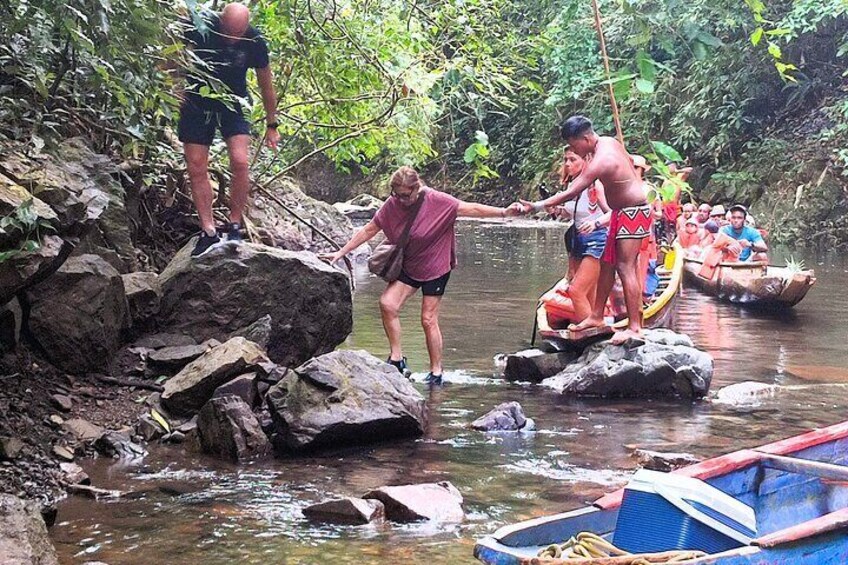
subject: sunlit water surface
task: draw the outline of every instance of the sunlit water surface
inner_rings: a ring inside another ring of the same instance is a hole
[[[536,298],[560,277],[565,263],[562,227],[553,225],[462,222],[458,239],[460,265],[451,277],[441,315],[445,340],[446,386],[431,390],[417,384],[428,400],[431,420],[425,437],[418,440],[238,467],[171,448],[157,448],[139,465],[126,467],[103,459],[86,465],[95,485],[135,492],[135,497],[104,503],[73,497],[62,504],[52,534],[64,564],[100,560],[112,565],[142,563],[365,563],[402,562],[411,564],[470,563],[474,539],[504,524],[573,508],[625,483],[634,463],[630,455],[635,445],[668,451],[686,451],[704,457],[763,443],[844,419],[848,398],[838,383],[848,383],[848,306],[843,298],[848,279],[844,261],[805,259],[817,272],[818,284],[790,315],[771,316],[743,311],[687,289],[679,303],[674,325],[715,357],[714,389],[746,379],[791,386],[772,399],[744,406],[664,401],[583,401],[563,399],[543,387],[507,384],[497,378],[493,356],[528,346]],[[451,480],[464,494],[468,518],[460,525],[413,524],[351,527],[315,526],[301,517],[301,507],[335,496],[358,495],[380,485]],[[359,278],[354,307],[354,332],[344,347],[365,349],[382,358],[388,353],[376,303],[384,284],[364,272]],[[538,432],[514,435],[487,435],[469,430],[467,424],[498,403],[517,399],[537,424]],[[405,352],[419,381],[427,366],[419,315],[420,296],[412,299],[402,314]]]

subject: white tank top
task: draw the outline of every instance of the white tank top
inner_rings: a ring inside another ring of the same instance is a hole
[[[599,218],[603,213],[599,203],[598,193],[597,189],[594,185],[584,191],[578,196],[576,210],[574,217],[574,221],[577,226],[588,220]],[[574,203],[569,201],[566,205],[571,213],[574,209]]]

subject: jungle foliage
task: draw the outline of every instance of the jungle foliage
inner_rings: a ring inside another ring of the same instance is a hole
[[[380,181],[400,162],[423,167],[433,182],[480,200],[508,200],[534,186],[554,168],[561,150],[555,124],[577,111],[592,118],[601,132],[613,132],[607,87],[611,83],[619,102],[628,149],[664,160],[669,147],[697,167],[692,182],[697,196],[718,200],[731,197],[748,203],[769,202],[804,179],[813,198],[825,186],[838,202],[806,212],[801,204],[786,208],[781,219],[803,216],[816,232],[833,222],[832,234],[848,231],[844,190],[848,159],[848,98],[845,75],[848,58],[848,0],[599,0],[612,74],[604,76],[590,1],[574,0],[254,0],[248,3],[271,48],[283,145],[278,153],[261,152],[253,174],[260,180],[297,171],[297,166],[320,154],[339,171],[354,171]],[[1,0],[0,11],[0,140],[40,152],[62,137],[83,134],[98,148],[138,164],[136,181],[154,190],[166,190],[181,178],[181,158],[172,138],[178,109],[179,69],[194,64],[182,45],[179,19],[223,4],[188,0],[181,4],[158,0]],[[799,149],[814,172],[776,165]],[[261,123],[262,109],[255,94],[252,118]]]

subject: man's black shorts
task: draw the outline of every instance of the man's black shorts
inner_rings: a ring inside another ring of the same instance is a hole
[[[181,109],[178,127],[178,137],[181,142],[211,146],[215,135],[216,129],[220,128],[222,136],[225,140],[234,135],[249,135],[251,131],[250,125],[240,108],[233,109],[218,101],[194,101],[188,98]]]
[[[421,288],[424,296],[441,296],[443,295],[451,273],[450,271],[438,278],[427,281],[418,281],[409,277],[403,270],[398,280],[403,283],[413,287],[417,289]]]

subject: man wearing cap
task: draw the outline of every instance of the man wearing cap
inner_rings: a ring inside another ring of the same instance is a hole
[[[711,209],[710,215],[710,219],[716,222],[721,226],[726,226],[729,222],[727,221],[726,214],[724,207],[720,203]]]
[[[730,207],[730,224],[720,229],[723,233],[738,241],[742,249],[739,258],[740,261],[768,262],[767,254],[768,248],[760,233],[755,228],[745,225],[745,221],[747,216],[747,210],[743,205],[737,204]]]

